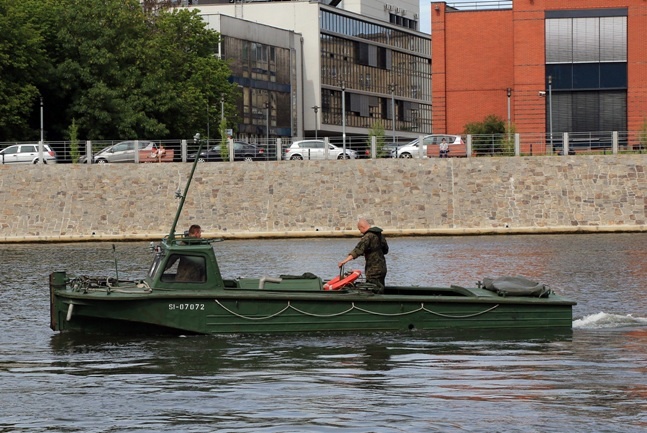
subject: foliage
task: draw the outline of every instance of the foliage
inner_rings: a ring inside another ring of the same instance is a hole
[[[89,2],[85,0],[24,0],[20,2],[0,0],[0,28],[4,36],[0,40],[0,141],[12,138],[23,140],[37,132],[38,93],[44,97],[48,141],[65,137],[71,119],[75,119],[79,136],[94,140],[124,138],[140,139],[189,137],[205,129],[207,122],[207,105],[224,95],[227,101],[234,99],[234,86],[227,81],[230,71],[226,63],[213,55],[220,38],[219,33],[208,29],[197,10],[141,8],[139,0],[105,0],[101,2]]]
[[[380,120],[377,120],[371,127],[368,132],[369,137],[366,143],[369,149],[371,148],[371,137],[376,136],[376,156],[381,157],[387,156],[384,149],[385,143],[385,130],[384,126]]]
[[[227,125],[226,119],[221,119],[219,126],[219,131],[221,139],[220,140],[220,155],[223,160],[229,160],[229,155],[228,138],[226,133]]]
[[[70,141],[70,155],[73,163],[77,163],[79,159],[80,155],[79,149],[78,128],[78,124],[77,126],[76,121],[73,117],[72,122],[69,128],[68,132]]]
[[[647,148],[647,119],[643,119],[639,133],[639,137],[640,149],[642,150]]]
[[[514,124],[510,124],[510,128],[505,127],[505,132],[501,139],[501,151],[504,156],[509,156],[514,155],[515,149],[514,150],[516,128]]]
[[[28,12],[14,6],[11,0],[0,0],[0,57],[0,141],[15,141],[38,138],[39,134],[40,92],[38,87],[42,80],[41,76],[42,66],[45,59],[41,36],[36,25],[30,21]],[[30,115],[35,116],[34,125],[30,128],[29,122]]]
[[[492,154],[504,151],[504,147],[500,141],[505,137],[506,128],[504,120],[495,115],[487,115],[482,122],[476,122],[465,124],[464,134],[472,134],[472,145],[474,153],[488,153]]]

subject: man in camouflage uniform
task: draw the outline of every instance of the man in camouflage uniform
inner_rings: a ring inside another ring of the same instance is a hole
[[[357,225],[359,231],[364,235],[356,246],[343,261],[339,262],[338,266],[341,267],[346,263],[360,256],[365,256],[365,270],[366,282],[376,285],[375,293],[384,293],[385,279],[387,272],[387,268],[385,256],[388,252],[388,245],[386,240],[382,233],[382,229],[378,227],[371,227],[366,219],[360,218]]]

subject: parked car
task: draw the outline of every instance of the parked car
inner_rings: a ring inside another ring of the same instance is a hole
[[[395,156],[394,153],[395,149],[403,147],[404,145],[409,143],[387,142],[389,143],[385,143],[382,149],[382,156],[388,158],[392,158]]]
[[[34,164],[39,162],[39,144],[18,144],[16,145],[12,145],[0,150],[0,164],[20,163],[25,164]],[[47,145],[43,145],[43,162],[46,164],[56,164],[56,153]]]
[[[120,163],[135,162],[135,140],[129,140],[120,142],[114,145],[106,147],[93,155],[93,162],[98,164],[111,163]],[[138,140],[139,158],[139,162],[173,162],[173,149],[166,149],[160,144],[150,141]],[[86,155],[79,158],[79,163],[86,163],[87,159]]]
[[[460,135],[434,134],[423,137],[423,158],[432,157],[438,157],[440,153],[440,144],[444,138],[448,144],[448,157],[467,157],[467,149],[465,144]],[[397,148],[397,158],[413,158],[419,156],[419,138],[409,143]],[[396,158],[395,149],[392,152],[392,156]]]
[[[324,140],[302,140],[293,142],[289,148],[287,148],[283,158],[286,160],[321,160],[326,159],[325,144],[326,144]],[[332,144],[328,144],[328,159],[357,159],[357,151],[347,148],[345,154],[343,149]]]
[[[236,161],[254,161],[265,160],[265,150],[261,147],[246,142],[238,141],[233,141],[234,159]],[[218,144],[208,149],[201,152],[198,157],[198,162],[225,161],[229,161],[229,148],[225,149],[225,158],[223,159],[221,144]],[[194,161],[196,157],[196,152],[187,156],[188,161]]]

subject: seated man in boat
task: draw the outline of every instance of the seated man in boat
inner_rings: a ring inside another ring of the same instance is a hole
[[[361,239],[353,250],[349,254],[346,258],[337,264],[340,268],[346,263],[363,255],[365,258],[365,268],[366,282],[376,286],[375,293],[384,293],[385,283],[385,279],[387,272],[387,268],[385,256],[388,252],[389,248],[386,240],[382,233],[382,229],[378,227],[372,227],[365,218],[360,218],[357,224],[358,229],[363,235]]]
[[[167,264],[166,269],[170,268],[179,260],[174,281],[189,282],[203,282],[205,279],[205,267],[204,258],[199,256],[181,255],[173,255]],[[201,227],[198,225],[193,225],[189,228],[188,237],[195,238],[201,238]]]

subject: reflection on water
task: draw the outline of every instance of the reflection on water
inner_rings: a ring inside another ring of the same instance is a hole
[[[647,428],[647,305],[643,293],[646,234],[609,235],[390,238],[388,281],[395,284],[470,285],[484,277],[519,274],[550,284],[558,293],[576,299],[574,331],[560,334],[422,331],[363,334],[235,335],[142,338],[56,334],[49,330],[47,276],[53,269],[96,275],[114,275],[116,257],[121,278],[142,278],[152,258],[147,243],[118,243],[114,254],[112,244],[0,245],[0,303],[4,312],[0,337],[0,388],[4,397],[0,410],[0,431],[132,432],[322,432],[469,431],[542,432],[582,431],[633,432]],[[225,277],[293,274],[309,271],[328,279],[337,273],[336,263],[352,249],[358,239],[228,241],[214,244]],[[351,265],[363,268],[360,259]]]

